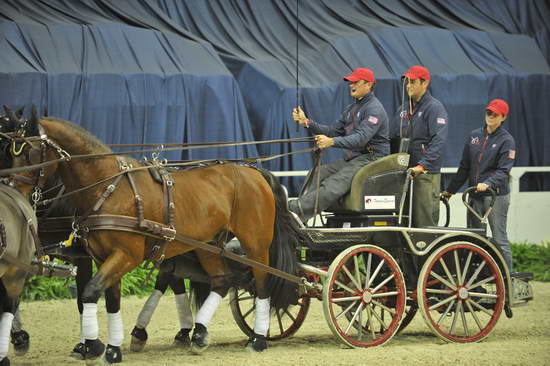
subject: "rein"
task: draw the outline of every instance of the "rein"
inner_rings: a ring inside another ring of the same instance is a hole
[[[200,149],[223,146],[229,147],[282,142],[311,142],[315,139],[312,137],[304,138],[284,139],[247,142],[229,142],[188,144],[184,146],[167,148],[134,150],[132,151],[103,153],[76,155],[71,156],[67,154],[60,154],[60,158],[36,164],[21,167],[5,169],[0,170],[0,176],[6,176],[22,172],[37,170],[61,162],[83,159],[99,158],[120,155],[126,155],[149,152],[156,152]],[[230,161],[256,163],[270,160],[294,154],[312,151],[314,149],[305,149],[294,152],[285,153],[263,157],[236,159],[222,159],[225,161]],[[190,165],[197,163],[216,161],[221,159],[209,159],[207,160],[200,160],[188,163],[178,163],[170,164],[167,166],[179,166]],[[125,146],[148,146],[151,144],[139,145],[129,144]],[[10,137],[14,140],[19,138]],[[125,145],[111,145],[114,146],[123,146]],[[25,142],[30,139],[26,137]],[[158,144],[152,146],[160,146]]]
[[[233,159],[209,159],[178,163],[172,163],[162,164],[166,167],[177,167],[190,166],[202,164],[226,162],[232,163],[239,162],[244,162],[248,164],[252,164],[271,160],[285,156],[302,153],[314,151],[316,148],[309,148],[291,152],[255,158]],[[150,169],[152,166],[143,166],[139,167],[132,167],[127,170],[118,172],[113,175],[86,186],[79,188],[75,190],[50,199],[40,201],[36,205],[46,205],[54,201],[76,194],[112,180],[129,172],[129,173],[141,170]],[[0,177],[3,171],[0,169]]]

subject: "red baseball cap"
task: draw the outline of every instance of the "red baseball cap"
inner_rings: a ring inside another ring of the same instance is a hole
[[[343,79],[350,82],[355,82],[360,80],[364,80],[370,82],[376,82],[375,78],[374,73],[371,69],[365,68],[357,68],[350,74],[352,75],[345,76]]]
[[[493,112],[497,114],[501,114],[505,116],[509,113],[509,107],[506,101],[505,101],[501,99],[493,99],[486,107],[485,109]]]
[[[410,79],[411,80],[421,79],[426,80],[430,80],[430,73],[428,69],[424,67],[419,65],[416,65],[411,67],[402,75],[405,77]]]

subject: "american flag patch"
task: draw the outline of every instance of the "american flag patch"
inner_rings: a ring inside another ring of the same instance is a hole
[[[511,159],[515,159],[516,150],[509,150],[509,158]]]
[[[446,124],[446,120],[443,118],[437,118],[437,123],[440,124]]]
[[[378,118],[377,118],[373,116],[369,116],[368,121],[369,122],[375,124],[379,123],[378,122]]]

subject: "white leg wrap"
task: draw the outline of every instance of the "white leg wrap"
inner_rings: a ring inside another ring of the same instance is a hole
[[[180,324],[180,328],[185,329],[191,329],[193,325],[193,319],[189,301],[189,299],[186,293],[182,294],[175,295],[175,300]]]
[[[10,334],[12,326],[14,315],[8,312],[4,312],[1,317],[0,324],[0,360],[7,356],[10,340]]]
[[[83,333],[83,316],[84,315],[80,314],[80,343],[85,343],[85,339]]]
[[[14,318],[12,324],[12,331],[15,332],[21,331],[23,327],[23,323],[19,307],[14,316]]]
[[[83,303],[82,326],[82,336],[86,339],[93,340],[98,339],[98,331],[97,308],[97,303]]]
[[[161,291],[155,289],[150,296],[146,301],[138,317],[136,322],[136,326],[140,328],[146,328],[150,322],[153,314],[156,309],[163,294]]]
[[[222,297],[218,293],[214,292],[210,292],[209,296],[207,298],[204,303],[199,310],[196,317],[196,323],[202,324],[207,327],[219,305],[221,303]]]
[[[108,321],[108,344],[115,346],[121,346],[123,342],[124,338],[123,331],[123,322],[122,317],[120,311],[114,313],[107,313]]]
[[[270,298],[262,299],[256,298],[255,316],[255,320],[254,331],[256,334],[266,336],[269,328],[270,314]]]

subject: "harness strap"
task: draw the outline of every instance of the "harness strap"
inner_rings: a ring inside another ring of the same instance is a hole
[[[138,221],[135,217],[124,216],[120,215],[90,215],[83,224],[91,231],[98,231],[103,230],[132,232],[159,238],[162,238],[163,233],[172,233],[175,240],[184,244],[191,246],[195,249],[201,249],[258,269],[265,271],[294,283],[302,284],[302,279],[297,276],[263,264],[253,260],[225,250],[219,247],[196,240],[177,233],[171,228],[159,223],[145,219],[148,227],[154,228],[156,232],[144,232],[139,230]]]
[[[7,240],[6,229],[4,223],[3,224],[1,217],[0,220],[0,258],[2,258],[3,254],[4,254],[7,247]]]

